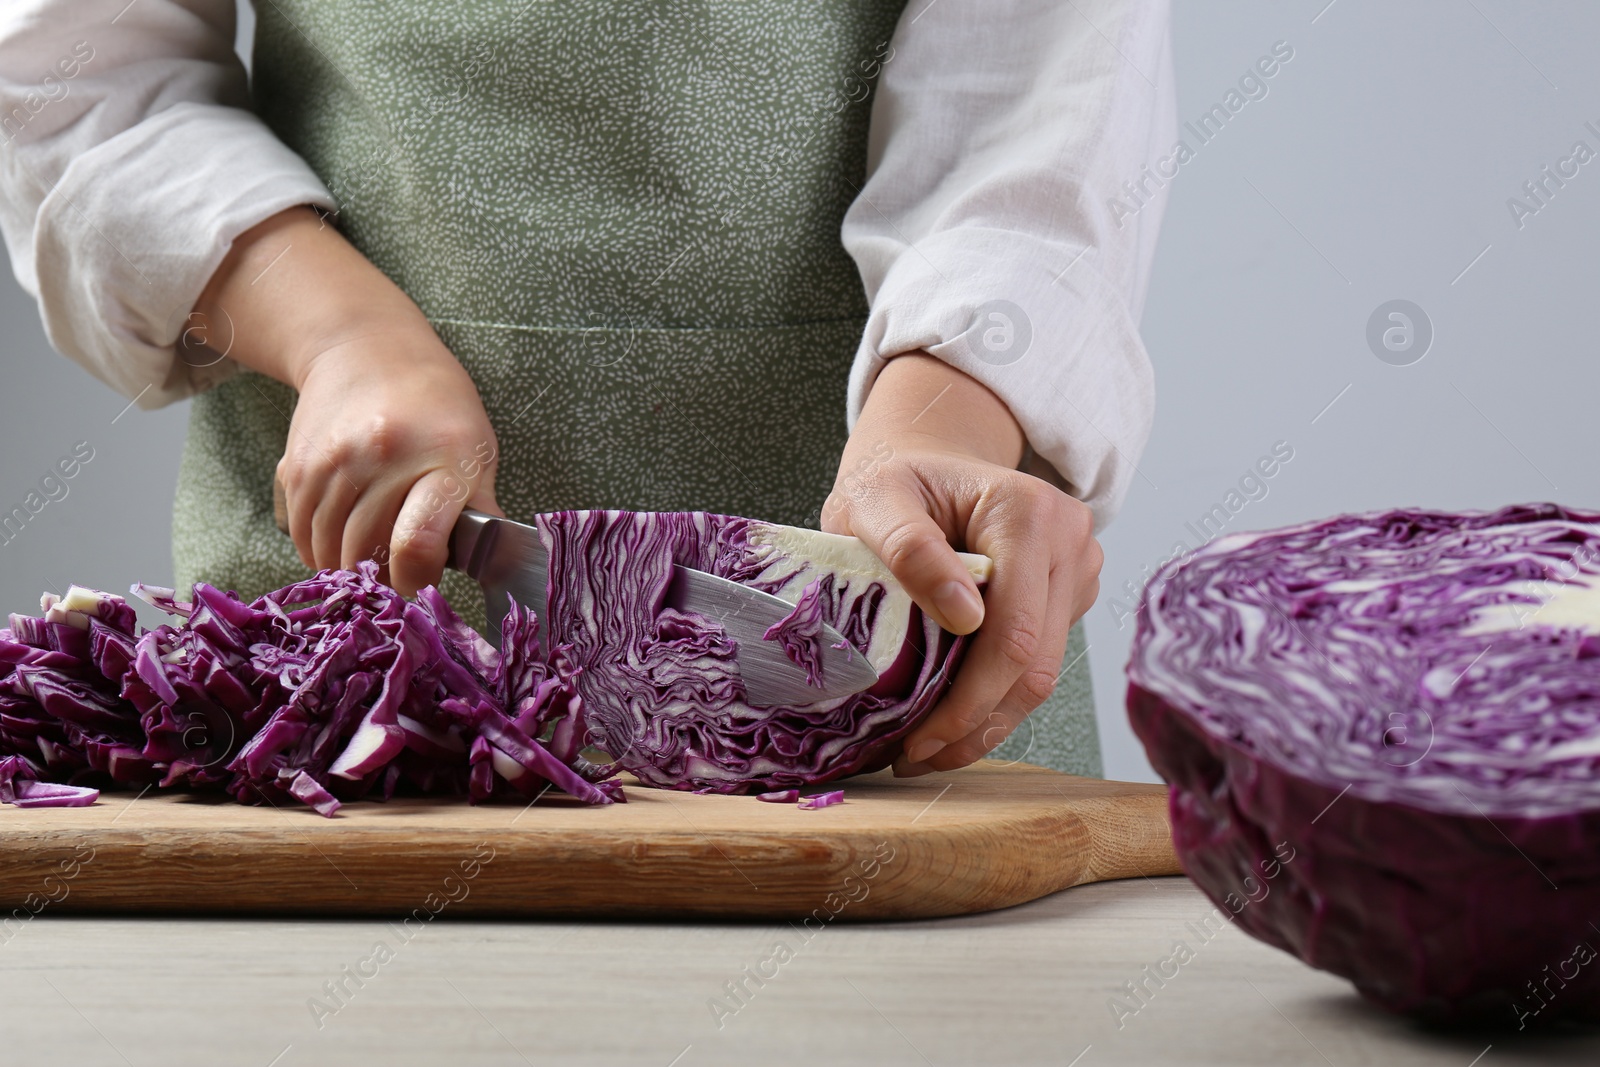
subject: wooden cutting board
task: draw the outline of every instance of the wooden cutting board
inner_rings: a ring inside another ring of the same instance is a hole
[[[470,806],[459,800],[408,799],[350,804],[330,820],[302,808],[251,807],[197,795],[106,794],[91,808],[0,809],[0,911],[9,912],[269,913],[372,914],[422,923],[435,915],[761,918],[809,921],[930,917],[1000,909],[1091,881],[1181,873],[1170,844],[1164,787],[1072,777],[1038,767],[985,762],[948,774],[896,780],[887,771],[842,782],[845,803],[812,811],[740,797],[689,794],[628,785],[628,803],[593,809],[564,802]]]

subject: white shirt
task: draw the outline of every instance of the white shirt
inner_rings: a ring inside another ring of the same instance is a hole
[[[1124,186],[1176,139],[1166,0],[910,0],[881,69],[870,122],[868,180],[844,219],[841,238],[861,273],[872,311],[848,381],[847,417],[853,426],[877,372],[895,355],[924,349],[986,384],[1007,404],[1028,437],[1028,468],[1085,500],[1103,529],[1122,501],[1153,417],[1153,375],[1137,329],[1166,191],[1148,185],[1135,197]],[[198,368],[176,358],[174,344],[200,293],[239,233],[299,203],[337,207],[324,183],[250,111],[246,70],[234,52],[235,0],[7,0],[0,10],[0,225],[18,280],[37,299],[51,344],[144,408],[159,407],[214,385],[237,369],[229,360]]]

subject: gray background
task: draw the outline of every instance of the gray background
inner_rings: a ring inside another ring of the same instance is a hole
[[[1158,422],[1123,514],[1106,534],[1102,601],[1089,613],[1088,630],[1108,776],[1154,779],[1120,707],[1131,623],[1118,628],[1113,599],[1171,552],[1175,541],[1198,542],[1186,525],[1208,511],[1275,442],[1287,441],[1295,455],[1227,524],[1230,531],[1272,526],[1338,512],[1407,504],[1462,508],[1544,499],[1599,505],[1589,433],[1593,432],[1600,377],[1595,351],[1594,236],[1600,228],[1600,159],[1582,168],[1519,230],[1506,200],[1581,139],[1600,152],[1600,140],[1583,123],[1600,124],[1600,76],[1591,54],[1600,34],[1600,5],[1499,0],[1239,2],[1178,3],[1173,28],[1180,120],[1195,120],[1281,39],[1295,56],[1176,176],[1143,327],[1158,379]],[[8,276],[0,281],[0,423],[7,439],[0,471],[0,510],[9,509],[79,440],[96,449],[62,501],[53,502],[10,544],[0,545],[0,611],[32,611],[40,590],[74,582],[121,590],[131,581],[170,582],[170,505],[187,410],[138,411],[49,350],[32,303]],[[1401,297],[1422,306],[1436,333],[1426,357],[1408,367],[1384,364],[1367,347],[1367,319],[1380,304]]]

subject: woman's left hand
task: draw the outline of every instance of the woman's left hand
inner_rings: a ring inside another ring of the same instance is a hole
[[[834,488],[821,514],[824,530],[860,536],[886,564],[920,606],[950,632],[976,634],[945,698],[906,739],[894,773],[903,776],[954,769],[975,761],[1000,744],[1052,691],[1061,671],[1070,627],[1095,602],[1103,553],[1092,532],[1092,516],[1086,505],[1018,469],[1026,438],[1007,406],[985,386],[930,355],[906,354],[890,360],[880,374],[844,450]],[[952,546],[990,556],[994,569],[983,598]]]

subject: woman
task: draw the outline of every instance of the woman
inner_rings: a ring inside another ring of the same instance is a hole
[[[954,769],[994,749],[1062,682],[1027,747],[1029,759],[1082,773],[1099,773],[1080,618],[1095,598],[1101,554],[1093,535],[1116,511],[1149,428],[1150,369],[1136,329],[1160,207],[1159,191],[1130,219],[1109,206],[1172,125],[1162,2],[828,0],[800,5],[408,0],[391,5],[274,0],[259,3],[251,83],[233,53],[234,0],[14,0],[0,17],[4,232],[19,280],[37,296],[53,344],[147,408],[194,395],[174,525],[176,575],[256,594],[318,568],[377,558],[402,592],[440,579],[450,527],[463,505],[523,518],[562,508],[706,509],[857,534],[946,628],[978,634],[948,696],[907,740],[898,773]],[[950,545],[993,556],[994,580],[981,599]],[[467,613],[477,608],[469,583],[450,573],[442,588]],[[283,484],[290,537],[273,525],[273,476]]]

